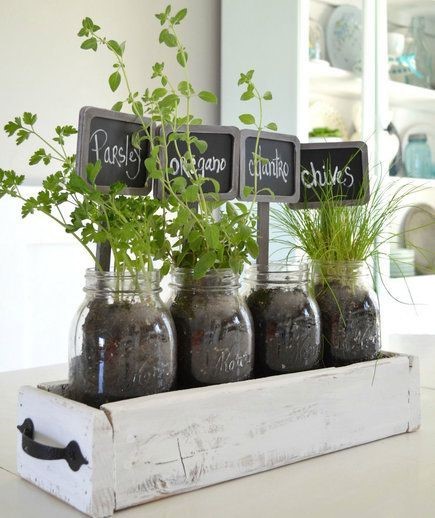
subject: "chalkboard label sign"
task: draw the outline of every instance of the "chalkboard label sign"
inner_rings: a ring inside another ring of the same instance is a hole
[[[322,192],[332,192],[343,204],[352,205],[366,203],[369,198],[368,165],[367,145],[363,142],[355,141],[353,142],[321,143],[301,144],[301,158],[300,162],[301,172],[300,198],[296,208],[319,207]]]
[[[255,175],[255,169],[254,154],[256,146],[257,132],[250,130],[241,130],[239,198],[247,201],[253,199],[253,195],[244,196],[245,187],[257,188],[256,202],[285,202],[289,203],[296,202],[299,198],[300,176],[299,157],[300,142],[295,136],[269,132],[261,132],[258,149],[258,153],[265,161],[257,162],[257,175]]]
[[[141,150],[133,147],[132,140],[134,133],[142,130],[142,125],[134,115],[91,107],[83,107],[80,112],[78,133],[77,166],[78,174],[87,180],[86,169],[88,163],[100,160],[102,167],[96,179],[96,184],[101,191],[107,192],[111,185],[119,181],[127,185],[122,194],[137,195],[144,195],[149,193],[151,189],[151,182],[147,180],[147,173],[144,162],[149,154],[149,141],[143,141]],[[145,119],[148,124],[150,119]]]
[[[240,133],[238,128],[230,126],[218,126],[196,125],[189,128],[190,134],[207,143],[207,150],[201,154],[193,144],[192,152],[195,157],[196,168],[198,175],[215,180],[219,183],[219,199],[224,200],[234,199],[237,195],[238,177],[238,161]],[[168,147],[168,163],[166,164],[166,157],[161,155],[162,162],[169,167],[173,170],[173,178],[180,175],[187,177],[183,164],[183,156],[187,149],[186,143],[178,139],[176,145],[173,141]],[[205,182],[202,187],[204,193],[216,193],[215,187],[212,182]],[[160,182],[156,182],[155,186],[156,192],[156,197],[161,198],[162,194],[162,186]],[[166,129],[166,135],[170,136],[171,130]],[[185,132],[185,127],[181,127],[179,133]],[[157,130],[161,133],[161,127]]]

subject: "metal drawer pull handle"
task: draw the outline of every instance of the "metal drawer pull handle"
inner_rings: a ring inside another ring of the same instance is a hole
[[[26,418],[22,425],[17,426],[18,430],[22,433],[22,450],[32,457],[43,460],[56,460],[65,459],[71,470],[78,471],[82,465],[88,464],[88,462],[83,456],[77,441],[70,441],[68,445],[64,448],[60,448],[42,444],[37,442],[33,439],[34,433],[34,424],[30,418]]]

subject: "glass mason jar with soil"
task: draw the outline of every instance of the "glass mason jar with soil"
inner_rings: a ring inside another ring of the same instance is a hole
[[[368,269],[365,263],[360,261],[351,261],[347,262],[318,262],[314,264],[316,297],[321,314],[325,366],[338,366],[375,359],[381,347],[380,338],[380,325],[379,308],[377,296],[372,287],[372,280]]]
[[[309,370],[319,367],[321,362],[320,316],[318,307],[314,299],[309,295],[307,287],[308,277],[308,264],[299,263],[273,263],[264,266],[254,265],[249,268],[245,276],[243,292],[253,317],[255,334],[255,375],[258,377]]]
[[[230,269],[210,270],[202,279],[195,279],[191,269],[178,268],[173,270],[171,277],[171,285],[172,293],[169,302],[170,309],[176,326],[178,343],[178,388],[187,388],[247,380],[252,376],[253,364],[254,340],[252,318],[246,305],[239,293],[239,277]]]
[[[120,276],[116,273],[87,270],[86,274],[85,299],[76,314],[71,328],[69,370],[70,394],[72,398],[94,407],[109,402],[168,391],[173,388],[176,374],[176,336],[172,317],[160,298],[159,273],[154,271],[134,276],[127,274]]]

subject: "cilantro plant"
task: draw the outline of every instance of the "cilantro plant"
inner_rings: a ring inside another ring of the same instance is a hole
[[[83,49],[96,51],[100,46],[108,49],[114,57],[113,71],[108,78],[109,87],[115,92],[122,84],[125,88],[125,95],[113,105],[112,109],[118,111],[128,106],[142,123],[144,135],[134,138],[134,145],[140,147],[144,138],[149,142],[151,151],[145,163],[150,177],[161,182],[163,191],[162,207],[166,234],[173,241],[168,256],[164,263],[164,271],[168,271],[171,266],[193,269],[194,276],[198,278],[213,268],[229,268],[240,274],[244,264],[257,255],[255,204],[256,186],[256,174],[254,188],[246,188],[244,195],[253,194],[255,198],[250,205],[219,201],[219,185],[215,180],[203,177],[196,165],[198,155],[206,151],[207,143],[191,133],[191,126],[201,124],[201,120],[191,113],[192,98],[197,97],[206,102],[217,103],[217,97],[211,92],[204,90],[197,92],[189,80],[188,53],[178,35],[179,25],[188,13],[186,8],[174,13],[169,5],[165,10],[155,15],[161,26],[159,42],[174,51],[177,62],[184,72],[184,79],[176,85],[166,73],[164,63],[154,63],[151,77],[158,85],[141,93],[131,87],[124,58],[125,44],[101,35],[101,28],[89,18],[84,19],[78,35],[85,38],[81,45]],[[261,158],[258,153],[260,132],[263,128],[263,102],[273,98],[270,92],[260,94],[253,81],[254,70],[240,75],[239,84],[245,89],[240,98],[245,102],[255,98],[260,106],[257,118],[248,112],[239,116],[242,123],[255,126],[258,134],[254,156],[255,171]],[[168,166],[168,148],[174,146],[183,170],[183,175],[175,175],[173,169]],[[160,125],[161,133],[154,135],[146,118]],[[264,126],[271,130],[277,130],[275,122]]]
[[[37,196],[26,197],[23,193],[22,185],[26,177],[11,170],[0,169],[0,197],[8,195],[22,201],[22,217],[38,212],[43,213],[61,226],[78,241],[90,255],[98,268],[103,270],[96,257],[93,245],[108,242],[112,250],[114,261],[114,270],[121,275],[127,272],[134,276],[138,273],[154,269],[154,261],[167,254],[169,246],[165,238],[163,216],[158,213],[160,206],[158,201],[148,197],[128,197],[122,195],[124,185],[120,183],[112,185],[108,194],[100,192],[95,184],[96,178],[101,168],[101,163],[89,164],[87,168],[88,183],[75,173],[75,156],[67,154],[65,150],[65,139],[78,132],[71,126],[56,126],[53,139],[44,138],[36,129],[37,116],[26,111],[22,116],[8,122],[4,129],[10,137],[15,136],[17,145],[21,144],[32,136],[38,139],[44,146],[36,150],[29,159],[29,166],[41,163],[47,165],[54,164],[58,166],[56,171],[45,178]]]

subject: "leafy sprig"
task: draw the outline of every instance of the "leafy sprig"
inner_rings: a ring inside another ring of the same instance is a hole
[[[60,169],[45,178],[41,189],[36,196],[25,197],[20,189],[25,179],[25,175],[19,175],[11,170],[0,170],[0,197],[7,195],[22,200],[22,218],[37,212],[45,214],[62,227],[68,233],[78,240],[90,255],[98,268],[102,269],[93,250],[95,245],[106,242],[110,244],[114,259],[114,269],[121,276],[127,271],[134,276],[141,272],[154,269],[154,261],[164,258],[167,254],[169,245],[165,237],[163,216],[159,213],[160,207],[159,202],[148,197],[128,197],[121,195],[125,186],[120,182],[113,184],[107,194],[100,192],[95,182],[101,169],[101,163],[87,164],[87,182],[75,173],[75,156],[65,153],[65,139],[77,133],[76,129],[69,125],[56,127],[51,141],[40,134],[36,129],[37,115],[27,112],[6,124],[5,131],[10,137],[17,136],[18,146],[32,135],[44,143],[50,149],[50,153],[44,148],[37,149],[30,157],[29,164],[34,165],[41,162],[48,166],[54,159],[60,162]]]
[[[174,13],[169,5],[161,12],[155,15],[161,26],[159,42],[175,52],[176,61],[184,72],[184,79],[175,85],[167,74],[164,62],[157,62],[152,67],[151,78],[159,83],[155,88],[148,88],[141,94],[131,88],[124,59],[125,44],[101,35],[100,27],[89,18],[84,19],[78,36],[86,38],[81,45],[84,50],[96,50],[103,45],[115,58],[114,69],[108,80],[111,91],[117,91],[122,84],[126,90],[125,97],[115,102],[113,109],[119,111],[127,105],[142,123],[143,133],[134,137],[134,146],[139,147],[147,140],[150,146],[150,154],[145,163],[150,178],[161,182],[163,193],[162,205],[165,222],[165,232],[173,241],[172,247],[168,250],[169,258],[165,263],[165,269],[170,264],[177,267],[192,268],[196,277],[202,277],[209,269],[230,267],[236,272],[241,272],[243,265],[258,254],[256,239],[256,220],[252,205],[248,207],[241,203],[224,203],[219,200],[219,184],[214,180],[202,177],[196,165],[197,155],[206,152],[207,143],[191,132],[191,126],[201,124],[202,120],[191,114],[192,99],[196,97],[205,102],[217,103],[216,94],[205,90],[196,91],[189,78],[188,65],[188,53],[178,34],[178,27],[187,15],[187,8]],[[269,91],[260,96],[253,81],[253,70],[240,77],[248,93],[243,100],[258,99],[260,112],[257,127],[261,132],[262,124],[262,102],[273,98]],[[177,176],[168,164],[169,146],[173,146],[185,173]],[[149,120],[160,125],[160,135],[152,134]],[[255,154],[255,168],[259,159],[258,138]],[[269,123],[268,129],[276,129],[275,123]],[[221,213],[216,217],[218,209]]]

